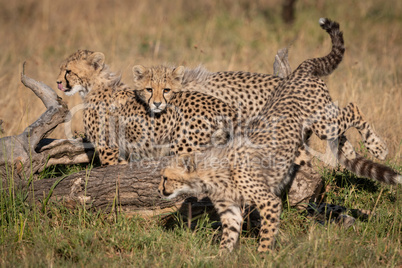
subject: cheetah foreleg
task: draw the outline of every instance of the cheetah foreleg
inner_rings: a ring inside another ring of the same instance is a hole
[[[222,225],[223,231],[222,237],[220,245],[220,252],[227,251],[231,252],[236,244],[239,238],[240,233],[243,220],[242,214],[239,205],[225,200],[219,200],[214,202],[215,207],[220,217]]]

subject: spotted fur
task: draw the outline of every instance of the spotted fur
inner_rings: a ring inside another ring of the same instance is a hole
[[[287,80],[272,75],[244,72],[211,72],[200,66],[196,68],[185,68],[182,80],[182,87],[181,91],[196,91],[211,95],[227,103],[237,113],[237,122],[245,129],[250,128],[252,123],[260,114],[266,103],[271,102],[274,97],[277,87]],[[332,148],[337,159],[345,168],[358,175],[374,179],[389,184],[394,184],[398,182],[397,174],[384,165],[366,159],[358,154],[343,134],[340,135],[341,142],[329,139],[328,142]],[[318,61],[310,60],[304,64],[314,64],[316,76],[329,75],[335,67],[328,60],[338,62],[343,54],[344,48],[338,34],[339,28],[335,29],[330,25],[323,25],[325,31],[335,31],[330,35],[333,40],[334,44],[329,58],[322,58]],[[364,143],[367,147],[370,153],[383,161],[388,153],[386,145],[367,122],[363,120],[360,130]],[[295,172],[296,180],[308,173],[310,177],[318,175],[311,165],[311,155],[307,152],[304,146],[299,148],[296,155],[295,164],[306,172]],[[326,126],[325,132],[330,131],[328,128],[337,128],[337,122],[334,124]],[[306,129],[305,136],[306,141],[313,132]],[[363,115],[357,106],[350,104],[351,106],[355,106],[356,111],[363,119]],[[315,117],[320,117],[321,110],[316,110]],[[309,90],[314,91],[314,82]],[[320,133],[321,138],[325,138],[325,134]],[[308,91],[306,96],[313,96]],[[176,91],[181,90],[177,86]],[[332,107],[326,107],[330,110]]]
[[[128,90],[128,87],[121,82],[121,76],[110,71],[108,67],[104,62],[105,58],[104,54],[100,52],[94,52],[86,50],[79,50],[67,58],[60,66],[60,72],[57,81],[58,88],[69,96],[79,93],[84,103],[84,130],[88,139],[95,144],[98,151],[101,162],[104,165],[126,163],[119,155],[119,145],[116,137],[115,120],[110,116],[115,108],[124,105],[126,100],[131,99],[134,95],[132,91]],[[137,108],[142,108],[139,104]]]
[[[200,92],[181,92],[170,98],[171,106],[167,107],[163,113],[151,114],[142,100],[137,97],[136,91],[123,84],[120,80],[120,76],[112,73],[104,62],[104,57],[103,53],[84,50],[80,50],[67,58],[60,68],[60,73],[57,80],[58,88],[69,95],[80,93],[84,103],[84,125],[86,136],[97,147],[102,165],[112,165],[125,162],[130,158],[134,159],[184,153],[189,153],[227,142],[230,127],[233,123],[234,113],[226,103],[218,99]]]
[[[248,128],[240,128],[231,145],[222,150],[213,148],[199,155],[183,156],[162,171],[162,178],[158,189],[161,195],[170,198],[183,194],[197,194],[202,193],[208,195],[215,206],[221,218],[223,226],[223,233],[220,249],[232,251],[238,239],[242,220],[240,209],[244,203],[253,203],[259,209],[261,217],[260,242],[258,250],[262,252],[270,250],[274,243],[274,239],[278,229],[281,210],[281,202],[279,195],[283,189],[290,181],[298,148],[303,145],[308,132],[312,132],[322,139],[336,140],[348,129],[355,126],[362,135],[366,145],[372,153],[380,157],[384,154],[385,147],[362,117],[361,112],[355,104],[350,104],[343,110],[334,105],[325,84],[319,77],[331,73],[341,61],[344,53],[343,36],[339,29],[339,24],[328,19],[320,19],[320,25],[331,37],[333,46],[331,52],[326,57],[306,60],[279,85],[268,102],[264,105],[258,115],[251,120]]]

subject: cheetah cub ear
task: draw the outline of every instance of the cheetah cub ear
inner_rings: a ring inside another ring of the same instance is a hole
[[[96,71],[99,68],[103,68],[105,60],[105,57],[103,53],[99,52],[95,52],[89,56],[87,60],[88,61],[90,65],[92,65],[95,69]]]
[[[134,81],[140,80],[144,77],[145,71],[146,73],[147,68],[141,65],[136,65],[132,68],[133,76]]]
[[[182,82],[185,70],[185,67],[183,66],[179,66],[175,68],[174,67],[172,74],[173,79],[179,83],[181,83]]]

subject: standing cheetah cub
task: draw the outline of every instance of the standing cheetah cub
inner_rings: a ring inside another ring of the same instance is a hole
[[[237,242],[242,224],[241,206],[245,203],[252,203],[259,209],[261,218],[260,241],[258,251],[262,252],[269,251],[273,245],[279,225],[281,209],[281,200],[279,196],[282,190],[290,181],[298,148],[302,145],[307,131],[312,131],[322,139],[335,140],[349,128],[356,127],[365,138],[367,146],[377,155],[383,155],[383,146],[380,141],[375,140],[375,134],[364,120],[357,106],[352,104],[341,110],[333,104],[325,83],[318,77],[330,74],[342,60],[344,52],[343,34],[339,29],[339,24],[328,19],[320,19],[320,25],[331,37],[333,46],[331,52],[325,57],[305,60],[277,89],[271,100],[263,107],[258,117],[253,119],[249,129],[238,131],[231,145],[223,149],[212,148],[199,155],[183,156],[176,162],[172,161],[161,173],[162,178],[158,188],[160,194],[170,199],[182,194],[205,194],[209,196],[221,218],[223,231],[220,249],[231,251]],[[390,180],[391,184],[402,183],[402,177],[388,167],[386,172],[391,173]]]

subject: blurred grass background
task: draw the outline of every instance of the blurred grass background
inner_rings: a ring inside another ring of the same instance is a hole
[[[182,0],[158,1],[122,0],[118,1],[104,0],[71,1],[29,0],[6,1],[0,0],[0,118],[4,120],[3,127],[7,136],[19,133],[37,118],[45,109],[32,92],[20,83],[20,74],[23,62],[27,61],[27,74],[33,78],[45,82],[57,91],[55,81],[59,71],[59,65],[63,59],[78,49],[87,49],[103,52],[112,70],[123,73],[123,81],[131,85],[131,67],[136,64],[151,65],[164,63],[183,64],[191,67],[202,64],[211,71],[232,70],[272,73],[272,64],[277,50],[291,44],[290,62],[293,69],[306,58],[324,56],[330,49],[330,40],[317,24],[320,17],[329,17],[339,22],[344,33],[347,51],[342,64],[331,76],[325,78],[334,100],[344,107],[348,102],[356,102],[380,135],[384,138],[390,149],[389,158],[395,163],[401,164],[402,120],[402,51],[402,1],[353,0],[345,2],[334,0],[297,0],[296,5],[296,19],[292,25],[286,25],[280,18],[282,0],[261,1],[241,0],[237,1],[221,0],[188,1]],[[68,103],[70,108],[81,102],[79,96],[69,98],[58,92]],[[82,131],[82,120],[78,114],[73,120],[73,130]],[[65,138],[63,126],[59,126],[51,137]],[[356,146],[360,139],[354,130],[348,135]]]

